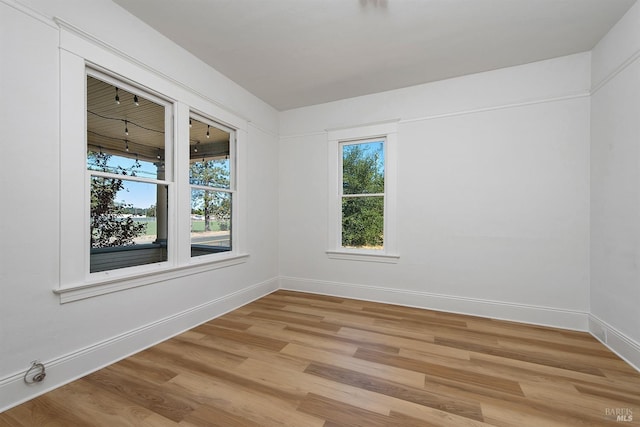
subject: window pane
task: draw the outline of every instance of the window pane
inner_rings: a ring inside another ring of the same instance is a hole
[[[190,120],[190,184],[195,185],[208,186],[226,189],[230,188],[231,169],[230,154],[230,133],[192,118]]]
[[[201,159],[198,161],[192,159],[190,166],[190,184],[228,189],[230,188],[230,180],[229,159],[223,159],[205,160]]]
[[[227,251],[231,251],[231,234],[232,230],[231,221],[232,198],[230,193],[218,191],[200,190],[192,190],[191,197],[191,256],[198,256]]]
[[[165,107],[161,105],[93,77],[87,75],[87,169],[157,179],[164,179],[165,155]]]
[[[383,249],[384,220],[384,196],[369,196],[367,197],[351,197],[342,199],[342,246],[349,248],[374,249]]]
[[[354,144],[348,144],[342,145],[342,162],[343,194],[361,194],[384,193],[384,143],[382,141]]]
[[[120,156],[98,151],[87,151],[87,169],[94,171],[99,171],[131,176],[135,176],[153,179],[164,179],[164,162],[154,163],[147,161],[141,161],[137,159]]]
[[[91,179],[90,232],[91,239],[90,272],[95,272],[165,261],[167,260],[167,186],[94,176]]]

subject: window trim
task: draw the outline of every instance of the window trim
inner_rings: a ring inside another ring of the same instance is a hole
[[[327,130],[328,144],[328,225],[327,248],[326,253],[329,259],[391,263],[397,263],[399,259],[397,243],[397,213],[396,198],[397,176],[397,128],[398,120],[394,120],[353,127]],[[384,240],[383,249],[379,250],[348,248],[343,247],[341,239],[342,227],[342,171],[341,165],[342,159],[341,147],[345,144],[355,144],[384,139],[385,165],[384,214]]]
[[[248,260],[250,254],[238,254],[230,255],[225,252],[225,256],[209,262],[201,262],[196,265],[192,265],[188,264],[164,269],[158,271],[140,272],[97,282],[88,282],[81,284],[61,288],[52,290],[55,294],[59,295],[61,304],[119,291],[152,284],[200,273],[216,269],[223,268],[244,263]]]
[[[247,159],[243,145],[247,139],[248,121],[191,88],[143,64],[60,20],[60,80],[59,189],[59,276],[53,292],[60,297],[60,304],[95,296],[243,263],[249,258],[246,248],[246,232],[247,224],[245,180]],[[170,119],[173,142],[172,146],[173,170],[171,196],[175,202],[168,209],[169,223],[168,238],[174,245],[173,256],[168,261],[107,271],[101,277],[89,276],[88,217],[89,195],[86,189],[86,106],[86,82],[87,68],[91,68],[114,78],[131,84],[135,88],[173,102],[173,115]],[[232,252],[225,252],[206,259],[192,260],[190,254],[188,220],[184,231],[185,219],[190,214],[189,195],[182,187],[188,187],[188,168],[178,167],[188,156],[188,124],[189,111],[197,112],[235,130],[236,140],[236,207],[237,212],[235,246]]]

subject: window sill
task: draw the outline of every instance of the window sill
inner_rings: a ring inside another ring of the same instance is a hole
[[[394,264],[399,263],[399,255],[392,255],[379,253],[367,252],[345,251],[325,251],[329,259],[333,259],[357,261],[372,262]]]
[[[133,274],[111,279],[101,279],[100,281],[84,283],[79,285],[71,285],[52,290],[55,294],[59,295],[61,304],[128,289],[138,287],[200,273],[216,269],[223,268],[243,263],[247,261],[249,254],[235,254],[211,261],[195,263],[177,267],[173,267],[167,268],[157,271]]]

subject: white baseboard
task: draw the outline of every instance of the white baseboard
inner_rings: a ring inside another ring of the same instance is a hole
[[[156,344],[205,322],[224,314],[272,292],[278,289],[278,278],[273,278],[210,301],[96,344],[73,352],[52,360],[42,361],[46,367],[46,382],[27,385],[23,380],[24,371],[0,380],[0,412],[52,390]]]
[[[479,299],[459,297],[418,291],[325,281],[291,277],[280,276],[280,289],[282,289],[337,296],[434,310],[450,312],[504,320],[582,331],[588,331],[588,313],[579,311]]]
[[[640,344],[616,329],[593,314],[589,314],[589,331],[592,335],[625,361],[630,365],[640,372]]]

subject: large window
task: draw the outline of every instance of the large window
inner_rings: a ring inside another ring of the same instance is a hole
[[[188,87],[97,43],[92,38],[65,27],[61,29],[60,70],[60,223],[59,286],[55,291],[63,303],[177,278],[246,262],[246,202],[245,198],[246,158],[241,150],[247,137],[247,121]]]
[[[168,188],[172,181],[171,166],[172,140],[168,125],[171,114],[170,104],[97,72],[90,72],[86,79],[87,106],[86,117],[86,165],[89,183],[90,219],[89,227],[90,247],[90,273],[168,261]]]
[[[394,263],[398,261],[396,227],[396,206],[395,189],[397,180],[396,173],[396,122],[388,122],[359,127],[328,131],[329,167],[329,230],[327,255],[331,258],[338,259]]]
[[[232,234],[233,228],[232,217],[235,183],[234,172],[235,168],[234,155],[234,148],[235,136],[232,130],[205,118],[192,114],[189,120],[190,134],[189,167],[189,180],[191,192],[191,256],[194,257],[232,250]]]

